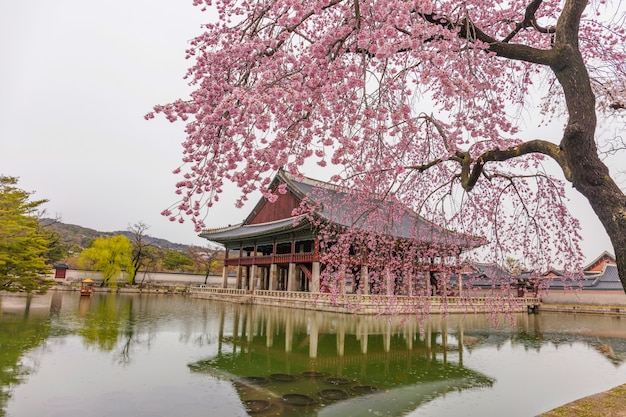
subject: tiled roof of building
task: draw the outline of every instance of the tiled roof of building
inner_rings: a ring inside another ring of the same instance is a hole
[[[278,233],[284,231],[296,229],[309,226],[309,222],[302,216],[298,216],[285,219],[278,221],[256,224],[245,224],[241,223],[230,227],[210,230],[207,230],[199,236],[209,238],[216,241],[236,239],[243,239],[256,236],[261,236]],[[299,227],[295,226],[297,220]]]
[[[623,291],[623,287],[618,274],[617,266],[614,264],[607,264],[601,273],[591,274],[587,274],[577,282],[573,282],[568,280],[564,280],[560,278],[554,278],[550,284],[549,289],[558,290],[568,288],[580,288],[583,290],[610,290],[612,291],[619,290]]]
[[[504,268],[495,263],[485,263],[471,262],[471,268],[476,272],[470,273],[461,273],[464,285],[474,288],[497,288],[504,284],[509,284],[514,285],[517,281],[517,277],[516,277]],[[457,274],[450,274],[450,283],[454,284],[457,280]]]
[[[390,235],[400,239],[418,240],[425,243],[466,248],[472,248],[485,244],[483,239],[453,232],[429,222],[404,206],[388,201],[382,201],[371,198],[362,198],[355,204],[356,199],[355,194],[335,185],[308,178],[298,179],[280,169],[272,184],[285,183],[289,191],[301,199],[308,198],[318,205],[315,215],[325,221],[334,224],[377,234]],[[247,224],[250,218],[238,225],[227,228],[205,231],[200,236],[216,242],[251,237],[257,235],[276,233],[294,226],[294,220],[299,220],[299,225],[303,224],[301,216],[272,222],[257,224]],[[355,206],[362,208],[356,211]]]

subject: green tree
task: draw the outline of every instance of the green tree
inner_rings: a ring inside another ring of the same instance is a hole
[[[48,200],[29,200],[32,193],[22,190],[17,187],[18,178],[7,176],[0,176],[0,289],[8,291],[46,291],[53,282],[45,276],[51,272],[44,259],[51,246],[50,236],[41,229],[38,218],[40,206]]]
[[[43,221],[38,222],[43,233],[49,241],[48,249],[44,256],[48,265],[52,265],[57,262],[68,257],[72,250],[72,246],[66,242],[64,242],[62,236],[48,226],[52,223]]]
[[[169,271],[185,271],[190,270],[193,266],[193,262],[187,254],[173,250],[167,249],[163,257],[162,262],[164,268]]]
[[[132,256],[132,245],[130,240],[126,237],[122,235],[116,235],[109,237],[103,237],[97,238],[89,248],[80,253],[79,264],[82,268],[99,271],[103,273],[103,285],[110,285],[115,286],[118,282],[115,280],[111,281],[111,279],[117,277],[124,271],[128,273],[131,278],[134,274]]]

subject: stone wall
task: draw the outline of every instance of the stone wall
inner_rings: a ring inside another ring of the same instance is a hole
[[[626,294],[622,291],[599,291],[587,290],[581,291],[571,290],[567,291],[551,290],[546,294],[542,294],[541,297],[543,304],[564,304],[587,305],[610,306],[626,306]]]
[[[199,285],[204,285],[205,279],[205,274],[199,274],[162,272],[158,272],[138,271],[136,278],[136,282],[146,284],[155,283],[172,284]],[[75,269],[67,269],[65,279],[57,279],[56,281],[61,284],[69,284],[77,282],[87,278],[91,279],[99,283],[103,281],[103,276],[101,272]],[[209,275],[206,286],[212,287],[217,286],[221,286],[222,282],[222,275]],[[118,285],[124,285],[127,281],[127,277],[124,272],[118,279]],[[49,278],[54,279],[54,274],[51,274]]]

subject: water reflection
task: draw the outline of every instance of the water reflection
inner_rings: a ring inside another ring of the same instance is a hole
[[[191,364],[190,369],[233,381],[239,395],[251,414],[276,415],[341,415],[350,410],[360,410],[364,413],[380,412],[390,415],[401,415],[427,401],[451,391],[492,385],[493,379],[463,365],[463,352],[487,346],[501,346],[507,343],[538,351],[546,344],[556,345],[583,342],[596,348],[617,365],[626,359],[625,332],[622,319],[610,317],[590,317],[520,314],[509,318],[496,329],[483,315],[434,317],[422,324],[404,318],[383,318],[288,310],[259,306],[224,309],[220,318],[218,354],[212,358]],[[328,378],[341,378],[349,382],[339,391],[332,391],[336,397],[329,400],[327,390],[333,387]],[[353,391],[355,386],[375,387],[377,392],[365,399]],[[327,375],[327,379],[305,377],[312,374]]]
[[[391,319],[211,302],[178,296],[110,294],[81,297],[76,293],[52,293],[43,297],[0,296],[0,417],[9,409],[16,415],[79,415],[82,408],[101,409],[105,415],[109,407],[135,404],[133,415],[151,415],[146,410],[174,408],[179,415],[205,415],[210,403],[206,393],[189,382],[201,379],[218,399],[233,393],[229,401],[220,400],[221,413],[225,415],[257,415],[306,416],[359,415],[360,410],[401,416],[448,392],[492,387],[500,377],[469,360],[474,353],[489,349],[534,352],[550,351],[566,346],[585,346],[616,369],[626,361],[626,327],[619,317],[545,314],[533,315],[521,314],[502,320],[498,329],[483,315],[436,317],[421,323],[411,320]],[[82,396],[80,391],[86,380],[97,386],[99,395]],[[126,380],[142,385],[142,391],[133,393]],[[67,381],[61,377],[71,368],[75,379]],[[34,397],[41,398],[41,406],[27,400]],[[163,391],[177,394],[163,398]],[[72,414],[69,403],[79,410]]]
[[[21,361],[23,353],[43,344],[48,337],[50,329],[50,325],[46,318],[48,313],[52,314],[58,305],[58,298],[49,305],[43,304],[43,312],[41,303],[34,302],[34,297],[23,297],[9,301],[4,301],[0,296],[0,416],[4,415],[3,409],[11,394],[11,387],[20,384],[26,376],[32,372],[37,364],[26,364]]]
[[[463,330],[462,321],[434,319],[425,322],[421,331],[417,322],[398,318],[384,319],[368,316],[357,316],[305,311],[296,311],[257,306],[232,308],[227,319],[227,309],[220,318],[218,353],[214,357],[189,365],[193,371],[204,372],[233,382],[241,399],[252,415],[344,415],[348,409],[352,415],[382,412],[389,415],[400,415],[435,397],[450,391],[491,385],[494,381],[487,376],[463,366]]]

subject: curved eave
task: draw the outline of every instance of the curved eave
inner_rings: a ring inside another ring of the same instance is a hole
[[[295,232],[303,230],[310,227],[310,224],[304,216],[299,216],[273,222],[248,225],[239,225],[226,229],[220,229],[212,231],[206,231],[200,234],[199,236],[208,240],[219,243],[224,245],[230,243],[248,240],[253,240],[257,241],[269,236]]]

